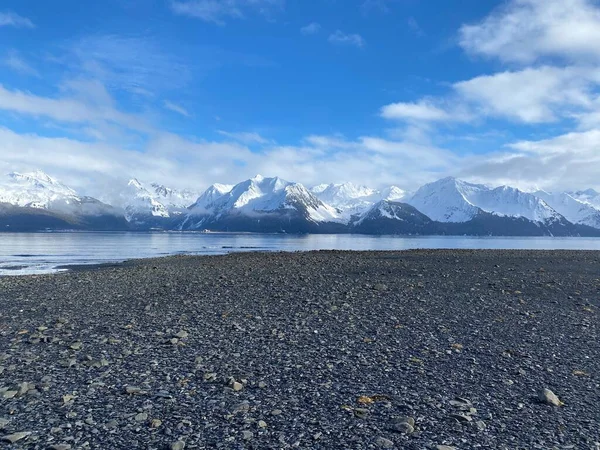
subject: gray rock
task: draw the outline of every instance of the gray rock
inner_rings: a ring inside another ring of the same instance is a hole
[[[254,434],[252,432],[245,430],[242,432],[242,436],[244,440],[251,440],[254,436]]]
[[[357,418],[364,419],[368,416],[369,412],[369,410],[364,408],[355,408],[354,410],[354,414]]]
[[[415,426],[415,421],[413,417],[407,416],[403,416],[399,417],[393,418],[393,422],[398,423],[406,423],[413,427]]]
[[[555,393],[548,389],[542,389],[544,390],[540,392],[539,396],[539,400],[543,403],[548,404],[554,406],[563,406],[564,404],[558,397]]]
[[[382,448],[388,448],[386,449],[393,448],[395,447],[394,442],[390,440],[383,437],[377,437],[376,442],[377,445]]]
[[[457,448],[453,446],[441,445],[436,445],[436,450],[457,450]]]
[[[173,336],[180,339],[182,339],[187,338],[189,335],[187,331],[183,330],[182,330]]]
[[[32,432],[19,432],[3,436],[2,440],[7,442],[14,443],[26,438],[32,434]]]
[[[414,432],[414,428],[410,423],[404,422],[396,422],[391,427],[393,431],[404,434],[410,434]]]
[[[283,411],[279,409],[276,409],[271,411],[271,415],[276,416],[280,415],[284,412]]]
[[[62,443],[64,444],[56,444],[51,446],[50,449],[55,450],[71,450],[72,448],[73,447],[69,444],[68,444]]]
[[[10,420],[3,418],[0,417],[0,430],[6,427],[7,424],[10,423]]]
[[[135,421],[140,422],[145,422],[148,418],[148,414],[146,413],[138,413],[134,418]]]
[[[185,447],[185,442],[179,440],[171,444],[171,450],[183,450]]]

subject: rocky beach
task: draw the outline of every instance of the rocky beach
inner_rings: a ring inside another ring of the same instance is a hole
[[[398,252],[239,253],[222,256],[185,256],[132,261],[118,265],[83,268],[58,274],[0,278],[0,440],[5,448],[16,449],[325,449],[600,449],[600,252],[570,251],[484,251],[426,250]]]

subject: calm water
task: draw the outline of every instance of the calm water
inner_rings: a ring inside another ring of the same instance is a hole
[[[129,259],[181,254],[218,254],[243,251],[299,251],[328,249],[351,250],[397,250],[421,248],[484,249],[575,249],[600,250],[600,238],[500,238],[478,237],[411,237],[344,235],[279,235],[233,234],[167,233],[83,233],[0,233],[0,275],[16,275],[53,272],[59,265],[87,264],[124,261]]]

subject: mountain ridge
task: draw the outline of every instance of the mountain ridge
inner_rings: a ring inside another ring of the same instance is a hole
[[[600,235],[600,194],[591,189],[568,193],[526,192],[510,186],[493,187],[448,177],[424,185],[412,194],[392,185],[379,190],[350,183],[324,184],[308,188],[301,184],[274,177],[255,176],[234,185],[214,184],[199,195],[192,190],[179,191],[156,182],[146,184],[133,177],[106,196],[110,202],[80,195],[73,189],[41,171],[23,173],[13,172],[0,179],[0,230],[33,229],[37,227],[25,223],[28,217],[40,224],[39,229],[106,229],[204,231],[232,231],[298,233],[437,234],[498,235],[559,235],[563,236]]]

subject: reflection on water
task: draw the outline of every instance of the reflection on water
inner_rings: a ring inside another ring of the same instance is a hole
[[[77,232],[70,233],[0,233],[0,275],[16,275],[53,272],[59,265],[89,264],[124,261],[130,259],[180,254],[221,254],[240,251],[299,251],[332,249],[343,250],[398,250],[422,248],[483,249],[567,249],[600,250],[600,238],[563,238],[541,237],[532,238],[462,237],[431,236],[423,237],[345,235],[310,235],[191,233],[157,233]]]

